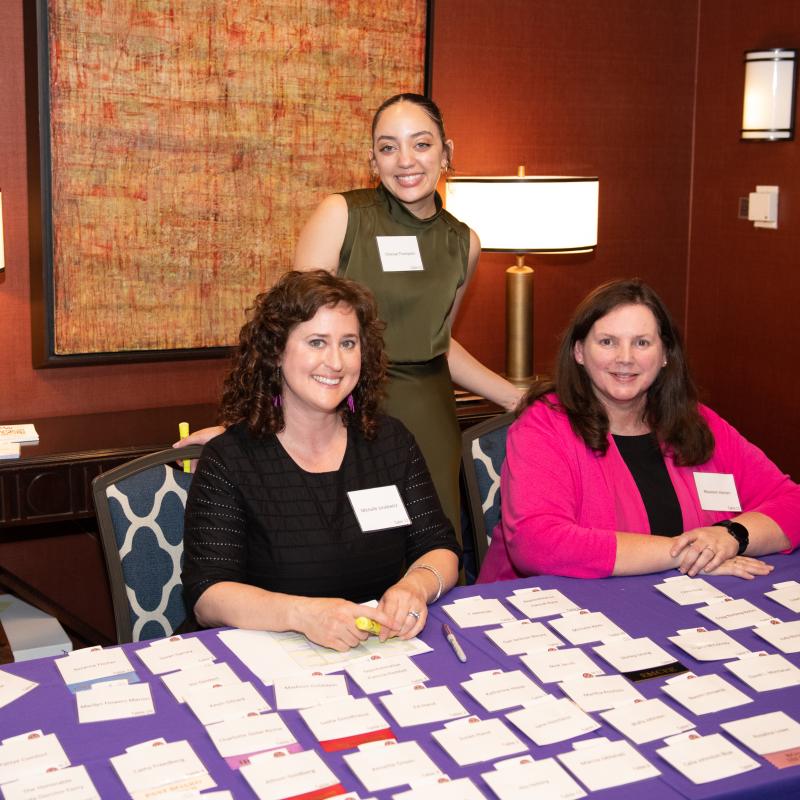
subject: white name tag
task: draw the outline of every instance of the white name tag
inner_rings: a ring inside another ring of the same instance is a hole
[[[396,484],[362,490],[351,491],[347,493],[358,522],[363,532],[368,532],[410,525],[411,522]]]
[[[377,243],[383,271],[387,272],[402,271],[420,271],[424,269],[416,236],[376,236]]]
[[[733,474],[709,473],[695,472],[694,477],[700,501],[701,507],[707,511],[728,511],[741,512],[742,510],[734,480]]]

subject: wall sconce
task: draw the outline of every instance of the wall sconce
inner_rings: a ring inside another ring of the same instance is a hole
[[[599,181],[598,177],[526,176],[521,166],[517,176],[487,177],[455,177],[448,179],[446,189],[446,209],[475,230],[481,240],[482,251],[517,253],[516,264],[506,269],[506,377],[513,383],[524,386],[533,378],[533,269],[524,263],[526,253],[552,254],[591,252],[597,244]]]
[[[794,139],[795,90],[797,51],[793,49],[773,48],[773,49],[745,51],[745,81],[741,140],[785,141]]]
[[[0,272],[5,271],[5,259],[4,236],[4,224],[3,215],[2,196],[2,192],[0,189]]]

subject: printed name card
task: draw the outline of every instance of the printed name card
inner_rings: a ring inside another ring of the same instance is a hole
[[[368,791],[375,792],[397,786],[410,785],[414,782],[441,775],[441,771],[423,750],[417,742],[411,741],[399,743],[393,739],[381,742],[374,742],[360,747],[358,752],[345,755],[344,760]]]
[[[636,744],[641,744],[658,739],[664,739],[692,729],[695,725],[657,698],[624,705],[608,711],[601,712],[601,716],[611,725]]]
[[[444,728],[433,732],[432,736],[459,766],[463,766],[513,755],[527,751],[527,747],[513,734],[500,719],[483,720],[473,716],[447,723]]]
[[[536,761],[530,756],[523,756],[518,758],[497,762],[493,771],[484,772],[481,776],[500,800],[517,800],[524,797],[558,798],[558,800],[577,800],[587,795],[583,790],[555,759],[549,758]]]
[[[62,769],[70,766],[70,762],[55,734],[44,734],[38,729],[3,740],[0,746],[0,785],[34,774],[41,774],[54,769]]]
[[[726,600],[698,608],[697,611],[718,626],[726,630],[735,630],[743,628],[752,627],[766,623],[770,620],[771,615],[763,611],[745,599],[738,599],[734,600]]]
[[[554,649],[545,651],[521,655],[521,660],[530,671],[543,683],[558,682],[568,678],[580,676],[600,675],[605,674],[603,670],[579,648]]]
[[[605,710],[636,701],[645,699],[626,679],[619,675],[611,676],[595,676],[571,678],[559,684],[561,690],[585,711],[590,712]]]
[[[754,628],[755,633],[781,651],[788,654],[800,652],[800,620],[789,622],[783,622],[777,619],[770,619],[768,623]]]
[[[516,655],[544,650],[554,647],[558,647],[564,644],[554,633],[542,623],[528,620],[517,620],[505,623],[500,627],[484,631],[486,636],[498,646],[506,655]]]
[[[668,578],[660,584],[654,584],[656,589],[675,602],[680,605],[689,605],[701,603],[708,603],[725,600],[729,596],[701,578],[682,575]]]
[[[344,788],[337,778],[314,750],[290,754],[280,751],[258,755],[252,758],[249,764],[242,766],[240,771],[260,800],[286,800],[290,798],[305,797],[321,800],[345,793]]]
[[[777,768],[782,768],[800,765],[800,724],[784,712],[778,711],[720,724],[723,729],[751,750],[766,759]]]
[[[751,652],[746,648],[723,631],[717,630],[709,630],[703,627],[678,630],[677,635],[668,637],[668,639],[698,661],[709,661],[736,658]]]
[[[758,651],[742,657],[738,660],[725,663],[725,667],[753,689],[760,692],[800,685],[800,669],[779,654],[769,654],[763,651]]]
[[[616,641],[593,648],[602,658],[631,680],[637,681],[686,671],[685,667],[678,662],[657,644],[647,637]]]
[[[390,691],[397,688],[426,681],[428,676],[418,668],[411,659],[405,656],[384,656],[376,654],[349,664],[344,668],[366,694]]]
[[[160,739],[131,746],[125,753],[110,759],[112,765],[129,793],[133,796],[147,793],[154,789],[160,789],[162,794],[182,788],[186,792],[212,788],[216,785],[187,740],[168,743]]]
[[[184,703],[186,693],[196,689],[206,689],[220,685],[233,684],[241,682],[227,663],[206,662],[191,669],[185,669],[162,675],[161,679],[179,703]]]
[[[736,688],[719,675],[713,674],[700,676],[690,672],[670,679],[661,687],[664,692],[686,708],[693,714],[698,716],[723,710],[752,702],[752,699]]]
[[[338,674],[326,674],[319,672],[309,672],[275,678],[274,682],[275,702],[278,709],[301,709],[349,696],[344,675]]]
[[[396,738],[384,719],[368,698],[347,698],[304,709],[299,712],[311,731],[319,741],[322,748],[327,752],[333,752],[345,749],[351,749],[367,742]]]
[[[349,491],[347,495],[361,529],[364,533],[411,525],[411,521],[396,484],[366,489]]]
[[[155,713],[150,687],[147,683],[128,684],[125,680],[120,682],[102,682],[89,689],[77,691],[76,696],[78,719],[80,723],[96,722],[150,715]]]
[[[507,719],[539,746],[543,746],[575,738],[600,728],[600,724],[582,710],[570,699],[547,696],[518,711],[507,714]]]
[[[191,689],[184,694],[184,700],[204,726],[226,720],[271,710],[267,702],[250,682],[238,682]]]
[[[0,708],[9,704],[25,694],[35,688],[38,684],[34,682],[20,677],[0,669]]]
[[[522,671],[516,670],[506,672],[501,670],[490,670],[484,672],[476,673],[471,676],[471,680],[462,682],[461,686],[488,712],[493,712],[503,709],[527,704],[545,695],[544,691],[530,680]]]
[[[398,724],[404,727],[427,724],[467,716],[468,712],[447,686],[427,687],[422,683],[414,686],[396,690],[391,694],[381,696],[380,700]]]
[[[423,264],[416,236],[402,235],[375,236],[383,272],[423,271]]]
[[[741,512],[741,506],[733,475],[725,473],[712,473],[694,472],[693,474],[701,506],[705,511]]]
[[[439,777],[416,782],[412,782],[412,789],[391,795],[394,800],[429,800],[434,797],[438,800],[485,800],[485,796],[477,788],[469,778],[451,779],[441,773]]]
[[[25,778],[3,785],[2,789],[4,800],[54,800],[54,798],[69,798],[69,800],[100,800],[100,797],[84,765],[79,765]]]
[[[467,628],[490,625],[496,625],[517,620],[497,599],[489,599],[477,596],[460,599],[442,608],[460,628]]]
[[[656,753],[695,784],[703,784],[726,778],[759,768],[759,764],[719,733],[703,736],[694,733],[688,736],[676,737],[677,741],[670,741],[667,746],[658,749]]]
[[[587,609],[580,610],[564,614],[560,617],[551,620],[547,623],[557,630],[559,634],[574,645],[579,645],[598,641],[605,642],[620,638],[629,638],[628,634],[613,622],[602,612],[592,612]]]
[[[774,601],[782,605],[795,613],[800,613],[800,582],[792,580],[774,584],[773,590],[765,592],[765,595]]]
[[[245,717],[232,719],[206,726],[207,732],[218,751],[232,769],[237,769],[248,762],[257,754],[282,748],[289,752],[294,752],[302,749],[279,715],[276,713],[252,714]]]
[[[73,693],[102,681],[125,679],[129,683],[139,682],[139,678],[124,651],[120,648],[105,649],[100,647],[93,647],[74,651],[62,658],[56,659],[54,663],[59,670],[65,683]]]
[[[612,742],[606,739],[584,740],[573,744],[573,751],[558,755],[558,759],[591,791],[597,791],[658,776],[660,772],[627,742],[623,740]]]
[[[213,662],[214,656],[198,637],[185,638],[178,636],[172,636],[165,639],[153,641],[149,646],[141,648],[135,652],[152,673],[157,675],[178,670],[196,667],[199,663],[208,662]]]
[[[554,589],[544,590],[538,587],[530,587],[515,590],[513,594],[505,598],[527,617],[532,619],[563,614],[567,612],[579,610],[579,606],[566,597],[560,590]]]

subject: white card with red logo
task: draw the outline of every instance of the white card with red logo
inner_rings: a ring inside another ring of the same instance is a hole
[[[411,659],[405,656],[383,656],[376,653],[368,657],[349,664],[345,667],[346,671],[366,694],[390,691],[397,688],[423,682],[429,677],[417,667]]]

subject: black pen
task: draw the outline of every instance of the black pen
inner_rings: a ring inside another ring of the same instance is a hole
[[[457,657],[462,663],[467,661],[467,657],[448,624],[444,623],[442,626],[442,631],[444,635]]]

